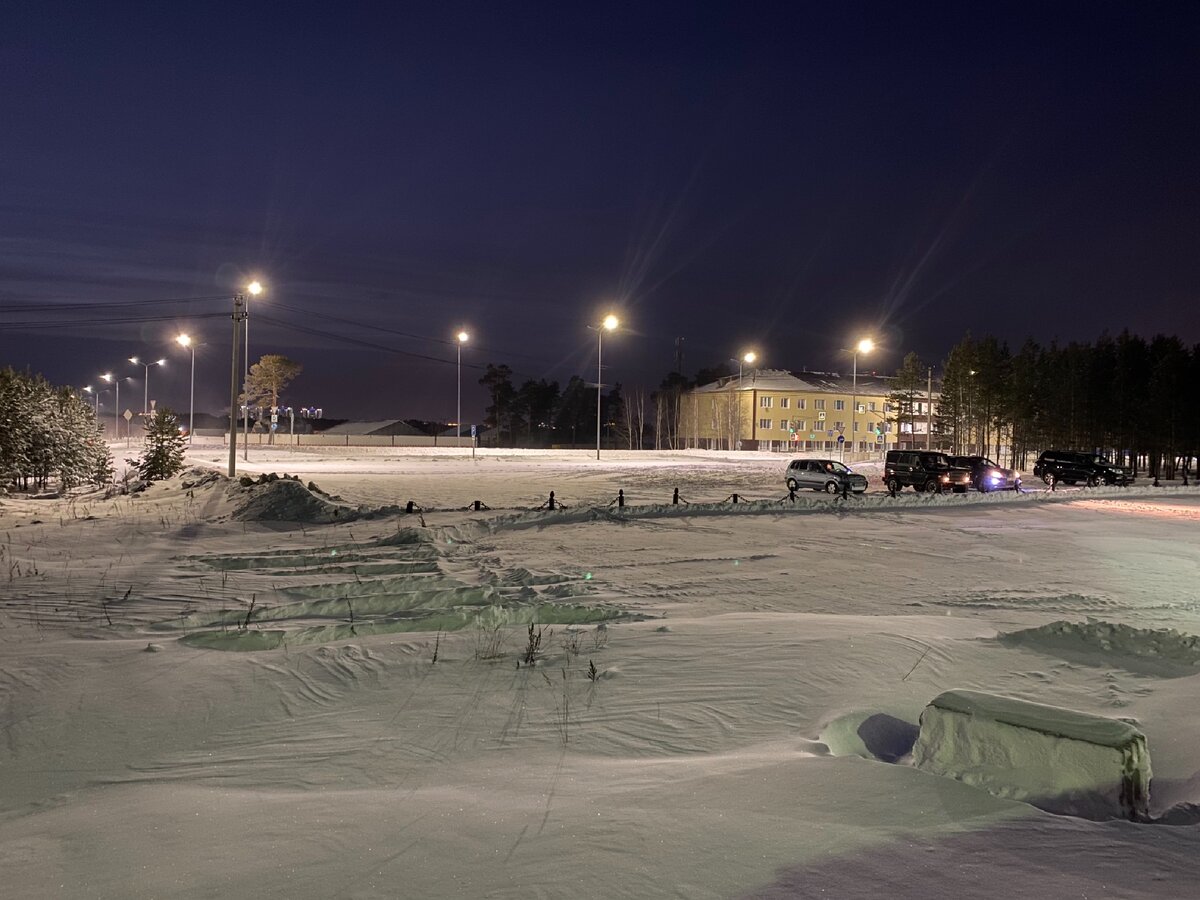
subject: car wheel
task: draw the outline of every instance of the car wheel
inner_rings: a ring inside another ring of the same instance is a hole
[[[840,487],[838,483],[834,481],[828,481],[825,486],[825,491],[829,494],[836,494],[840,492]]]
[[[1050,473],[1046,473],[1041,476],[1044,483],[1048,485],[1052,484],[1053,479]]]
[[[924,491],[930,493],[938,491],[939,484],[936,479],[931,478],[924,483]]]
[[[798,485],[797,481],[793,478],[788,478],[786,482],[786,486],[790,491],[794,491],[798,489]]]
[[[893,477],[886,481],[886,485],[889,492],[893,494],[898,494],[902,488],[897,479]]]
[[[1087,486],[1092,487],[1098,486],[1099,482],[1099,478],[1093,475],[1088,477],[1086,482]]]
[[[979,492],[984,493],[988,493],[988,487],[985,479],[981,477],[976,482],[975,486]]]

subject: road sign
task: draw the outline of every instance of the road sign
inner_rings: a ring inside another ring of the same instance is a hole
[[[829,429],[826,433],[828,437],[833,437],[834,435],[834,431]]]
[[[477,427],[474,423],[470,427],[470,433],[472,438],[477,437]]]
[[[123,418],[128,422],[133,418],[134,414],[129,408],[123,413]]]
[[[881,434],[877,434],[876,439],[877,443],[882,443],[884,440],[884,436]]]
[[[272,413],[271,418],[271,422],[273,425],[278,423],[278,414],[274,413]]]
[[[844,435],[840,435],[837,437],[837,441],[839,444],[844,443],[845,440]]]
[[[817,415],[818,421],[825,421],[826,417],[826,413],[824,411],[820,411]]]
[[[809,440],[815,440],[815,433],[810,433],[809,436]]]

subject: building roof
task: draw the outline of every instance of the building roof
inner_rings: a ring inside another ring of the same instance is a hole
[[[426,434],[401,420],[380,420],[378,421],[347,421],[324,430],[321,434],[339,434],[363,436],[367,435],[396,436],[420,436]]]
[[[785,370],[769,369],[759,369],[745,374],[740,381],[735,375],[695,388],[696,393],[757,390],[771,391],[850,394],[856,387],[859,394],[886,396],[893,391],[896,380],[895,376],[883,376],[872,373],[858,373],[856,380],[852,374],[812,372],[793,373]]]

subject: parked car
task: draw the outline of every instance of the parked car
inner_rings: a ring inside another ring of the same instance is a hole
[[[1034,474],[1048,484],[1055,481],[1071,484],[1083,483],[1089,486],[1104,485],[1128,485],[1134,481],[1131,470],[1117,465],[1101,455],[1089,452],[1075,451],[1048,450],[1041,454],[1034,467]]]
[[[930,492],[950,490],[963,494],[971,485],[971,469],[954,467],[945,454],[933,451],[889,450],[886,455],[883,479],[890,492],[897,493],[905,486],[911,486],[918,492]]]
[[[1003,468],[985,456],[970,455],[968,456],[949,456],[949,461],[954,467],[966,468],[971,471],[971,481],[974,487],[981,492],[987,492],[1006,489],[1019,490],[1021,482],[1018,474],[1013,470]]]
[[[785,482],[789,490],[809,489],[818,491],[823,490],[831,494],[841,493],[846,489],[854,493],[861,493],[866,491],[868,484],[866,477],[856,473],[839,461],[824,459],[797,459],[790,462],[785,474]]]

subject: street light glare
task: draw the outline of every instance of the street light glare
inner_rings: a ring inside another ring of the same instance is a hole
[[[263,288],[259,281],[255,280],[250,283],[247,288],[250,294],[256,296],[262,292]]]
[[[754,363],[757,358],[756,353],[752,352],[747,352],[743,358],[744,362],[750,364]]]
[[[188,347],[191,343],[191,339],[189,335],[185,334],[180,334],[176,339],[177,343],[184,347]]]
[[[140,362],[139,358],[135,356],[136,357],[132,357],[128,358],[128,361],[135,364],[140,364]]]
[[[615,330],[619,325],[619,319],[614,315],[609,314],[603,321],[603,326],[606,330],[611,331]]]
[[[874,349],[875,345],[871,339],[861,339],[857,345],[857,351],[863,353],[869,353]]]
[[[459,343],[466,343],[469,339],[469,334],[464,331],[460,331],[456,336]]]

